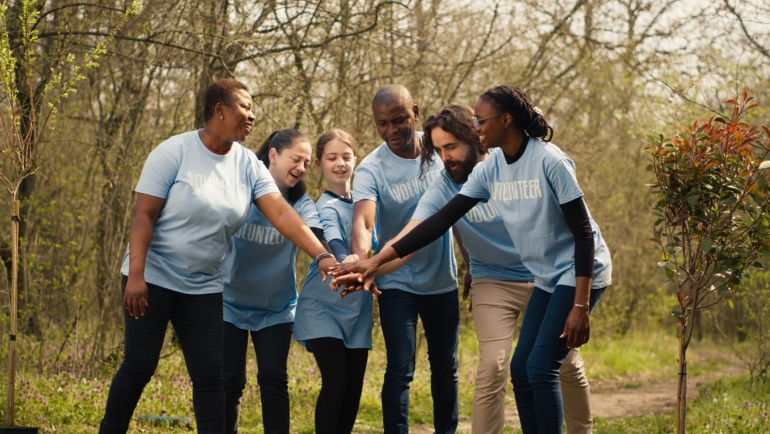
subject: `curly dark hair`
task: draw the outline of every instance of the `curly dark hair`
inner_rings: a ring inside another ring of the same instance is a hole
[[[469,145],[480,155],[488,152],[481,144],[478,133],[475,131],[472,119],[473,115],[473,110],[468,106],[457,104],[449,104],[442,109],[439,113],[430,115],[423,124],[423,133],[422,148],[420,158],[421,174],[424,173],[427,166],[431,166],[434,162],[435,148],[432,142],[431,131],[434,128],[439,127],[454,136],[460,141]]]

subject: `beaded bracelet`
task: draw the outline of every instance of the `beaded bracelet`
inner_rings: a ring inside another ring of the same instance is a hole
[[[333,254],[328,252],[323,252],[316,257],[315,260],[317,263],[321,260],[328,258],[333,258]]]
[[[577,307],[582,308],[586,310],[586,312],[590,312],[590,307],[588,305],[584,304],[574,304],[574,307]]]

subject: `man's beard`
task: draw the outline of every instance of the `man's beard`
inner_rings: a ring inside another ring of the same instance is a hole
[[[453,170],[449,169],[445,162],[445,168],[452,178],[457,184],[462,184],[466,182],[470,174],[477,163],[478,157],[475,153],[471,152],[465,160],[457,162],[458,166]]]

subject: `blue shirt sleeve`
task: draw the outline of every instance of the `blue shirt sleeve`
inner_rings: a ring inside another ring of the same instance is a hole
[[[254,161],[256,172],[256,176],[253,184],[252,185],[252,202],[264,195],[271,193],[278,193],[279,190],[267,168],[262,161],[260,161],[252,151],[247,150],[250,159]]]
[[[310,228],[323,229],[319,214],[314,202],[313,202],[306,193],[294,204],[294,208],[300,216]]]
[[[573,161],[568,157],[564,156],[563,158],[555,159],[549,159],[544,162],[546,177],[557,198],[558,204],[565,204],[583,196],[583,193],[578,184]]]
[[[378,201],[378,188],[375,174],[373,173],[369,164],[362,163],[355,171],[353,182],[353,192],[352,194],[355,202],[366,200]]]
[[[324,229],[324,236],[327,241],[338,240],[343,240],[344,238],[340,226],[340,221],[337,213],[333,206],[323,206],[319,213],[321,222]]]
[[[440,185],[438,181],[429,187],[427,191],[423,194],[411,219],[418,221],[423,221],[434,214],[446,204],[446,203],[440,190]]]
[[[181,155],[179,155],[180,146],[171,146],[169,140],[155,148],[149,155],[144,166],[135,190],[136,192],[150,195],[156,197],[166,199],[168,195],[169,190],[176,180],[181,162]]]

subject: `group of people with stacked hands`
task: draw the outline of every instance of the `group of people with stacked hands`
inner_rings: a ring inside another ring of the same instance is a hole
[[[467,266],[462,297],[469,299],[480,350],[471,416],[473,433],[503,433],[505,418],[505,395],[509,370],[523,433],[561,433],[565,421],[568,433],[591,433],[590,389],[578,349],[590,339],[590,315],[611,280],[610,253],[583,199],[571,158],[550,142],[554,130],[521,89],[508,85],[493,86],[481,95],[473,108],[453,103],[427,117],[418,133],[419,110],[406,87],[391,84],[378,90],[372,101],[373,120],[384,143],[367,155],[356,169],[358,147],[352,135],[338,128],[320,135],[313,151],[308,136],[289,128],[272,133],[255,153],[241,145],[254,127],[253,101],[245,84],[226,78],[210,84],[204,98],[204,128],[171,137],[150,152],[136,187],[136,207],[123,264],[124,358],[111,384],[100,433],[125,433],[144,388],[156,369],[169,320],[175,329],[193,387],[193,403],[198,433],[237,433],[241,398],[246,384],[246,353],[250,334],[255,351],[265,433],[290,433],[287,363],[292,337],[314,354],[323,382],[314,413],[316,433],[352,433],[356,419],[372,340],[373,294],[377,297],[387,360],[381,395],[384,433],[407,433],[409,428],[410,384],[414,376],[418,317],[422,322],[429,359],[435,433],[455,433],[458,423],[458,357],[460,309],[453,238],[457,243]],[[303,178],[312,163],[321,171],[326,187],[314,203],[307,194]],[[297,247],[313,258],[298,296],[295,269]],[[511,356],[518,317],[525,311],[516,346]]]

